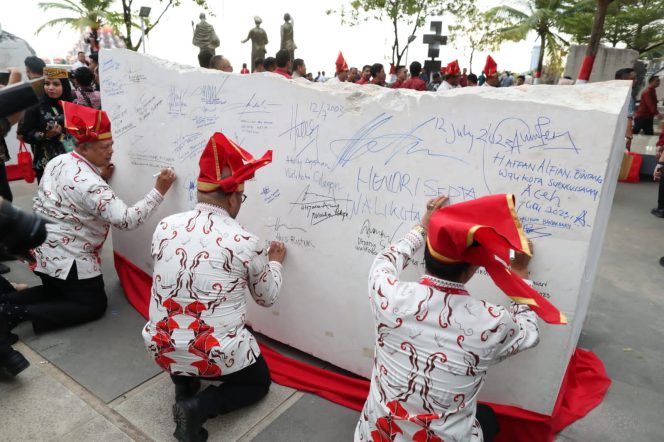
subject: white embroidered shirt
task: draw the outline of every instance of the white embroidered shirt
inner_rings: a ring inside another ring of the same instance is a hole
[[[509,309],[470,297],[463,285],[427,276],[418,283],[399,281],[399,273],[424,242],[421,234],[414,229],[401,240],[385,249],[375,259],[369,276],[369,290],[376,330],[375,356],[370,391],[355,432],[355,441],[412,441],[478,442],[484,440],[475,416],[477,395],[484,381],[488,367],[507,357],[536,345],[539,340],[536,314],[527,306],[513,304]]]
[[[76,263],[78,279],[88,279],[101,274],[100,251],[105,241],[111,225],[119,229],[130,230],[137,228],[163,200],[163,196],[154,188],[141,200],[129,207],[117,197],[111,187],[99,174],[99,170],[82,156],[73,152],[68,154],[59,155],[47,164],[36,196],[33,201],[33,211],[53,222],[47,225],[48,236],[45,242],[33,251],[36,262],[35,271],[60,279],[66,279],[74,262]]]
[[[269,261],[265,248],[260,245],[257,237],[247,231],[221,207],[198,203],[194,210],[169,216],[160,222],[153,237],[152,254],[154,261],[153,281],[149,314],[150,319],[143,331],[144,343],[157,364],[173,375],[208,377],[222,376],[240,370],[255,362],[260,353],[256,340],[245,326],[247,289],[258,305],[269,306],[275,302],[282,284],[281,263]]]

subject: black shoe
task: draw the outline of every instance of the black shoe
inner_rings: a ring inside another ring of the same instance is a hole
[[[650,213],[659,218],[664,218],[664,209],[653,208]]]
[[[194,379],[189,382],[185,384],[175,384],[175,398],[176,402],[193,397],[194,397],[201,387],[201,383],[200,379]]]
[[[1,263],[0,264],[0,274],[4,274],[9,273],[11,269],[7,266]]]
[[[6,303],[0,303],[0,327],[2,327],[3,332],[6,333],[10,331],[14,328],[19,324],[27,319],[27,311],[25,306],[19,305],[14,305]]]
[[[17,375],[24,370],[30,365],[29,361],[20,353],[17,351],[12,349],[10,354],[4,360],[0,361],[0,368],[3,368],[13,376]]]
[[[0,252],[0,261],[14,261],[18,259],[16,257],[5,252]]]
[[[175,402],[173,409],[173,415],[176,425],[176,429],[173,434],[176,439],[181,442],[205,442],[207,439],[207,432],[201,432],[203,421],[200,411],[198,409],[198,401],[195,397]]]

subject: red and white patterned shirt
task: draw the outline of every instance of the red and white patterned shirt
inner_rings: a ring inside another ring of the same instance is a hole
[[[376,328],[375,356],[370,391],[355,432],[355,441],[387,441],[478,442],[483,440],[481,429],[475,418],[476,400],[489,366],[521,351],[535,346],[540,341],[536,315],[528,306],[514,304],[508,309],[470,297],[463,284],[443,280],[426,275],[419,283],[398,281],[399,273],[424,242],[421,234],[414,229],[401,240],[385,249],[375,259],[369,276],[369,290]]]
[[[278,296],[282,282],[281,263],[268,260],[267,251],[259,243],[259,238],[248,232],[221,207],[199,203],[194,210],[169,216],[161,221],[154,233],[151,252],[154,262],[153,283],[148,322],[142,331],[145,344],[157,364],[170,373],[176,375],[204,377],[217,377],[235,372],[253,364],[260,353],[256,340],[245,326],[246,306],[246,289],[260,306],[271,306]]]
[[[78,279],[87,279],[101,275],[100,251],[105,241],[111,225],[122,230],[133,230],[145,221],[154,209],[163,201],[163,197],[156,189],[152,189],[145,197],[133,206],[129,207],[117,197],[109,185],[99,174],[99,169],[78,154],[73,153],[59,155],[47,164],[36,196],[33,201],[33,211],[53,222],[47,226],[48,235],[46,241],[33,251],[36,262],[34,270],[59,279],[66,279],[74,262],[76,263]]]

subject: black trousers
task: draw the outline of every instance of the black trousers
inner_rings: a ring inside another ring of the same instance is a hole
[[[497,417],[494,411],[488,405],[482,404],[477,404],[476,413],[476,418],[479,423],[482,430],[483,436],[485,442],[492,442],[499,431],[499,426]]]
[[[22,291],[0,294],[0,303],[24,306],[27,312],[27,318],[31,321],[36,334],[51,330],[88,322],[98,319],[103,316],[107,306],[107,300],[102,276],[79,280],[75,262],[65,281],[37,272],[36,273],[42,280],[43,285],[29,288]]]
[[[7,178],[6,167],[4,162],[0,160],[0,197],[11,202],[13,199],[13,195]]]
[[[658,200],[657,209],[662,210],[664,210],[664,177],[662,177],[659,182],[658,193]]]
[[[633,130],[632,128],[633,135],[638,135],[642,129],[645,135],[654,135],[654,117],[650,118],[634,118],[633,123]]]
[[[237,372],[215,378],[199,378],[184,376],[170,376],[176,387],[194,383],[199,379],[220,381],[224,382],[217,386],[211,385],[197,394],[196,398],[204,420],[242,408],[252,404],[264,397],[268,392],[271,381],[268,366],[261,354],[253,364]]]

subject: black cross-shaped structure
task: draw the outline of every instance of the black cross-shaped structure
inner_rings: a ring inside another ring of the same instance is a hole
[[[440,53],[440,45],[447,45],[447,36],[441,35],[442,31],[442,21],[432,21],[430,25],[430,30],[435,33],[431,34],[427,34],[423,36],[423,43],[428,45],[428,55],[431,59],[425,61],[425,68],[429,74],[440,71],[441,65],[440,60],[436,60]]]

